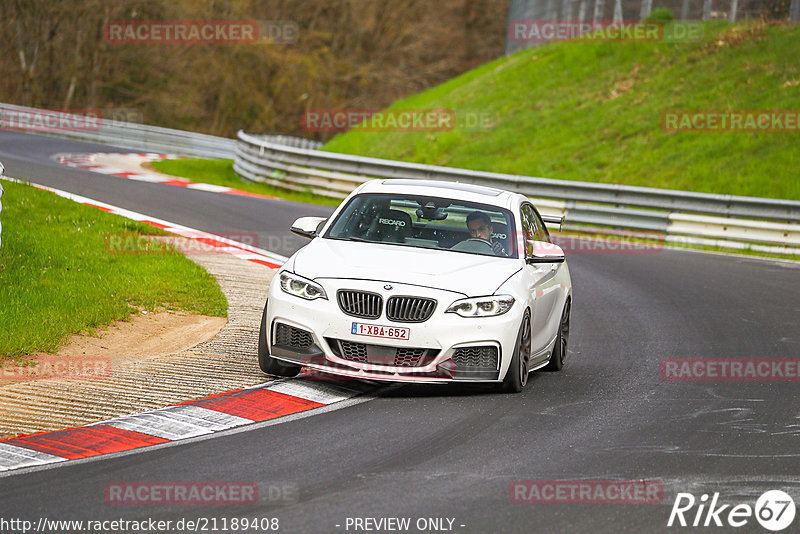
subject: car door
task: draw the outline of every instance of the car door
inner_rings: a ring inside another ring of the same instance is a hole
[[[542,353],[555,336],[558,317],[554,318],[556,305],[559,300],[561,287],[556,279],[556,275],[561,264],[557,263],[540,263],[530,264],[526,263],[524,268],[527,286],[533,299],[532,344],[532,353],[535,359],[531,363],[535,366],[538,362],[535,356],[540,356],[545,361],[548,355]],[[551,242],[546,229],[538,213],[530,203],[524,203],[521,208],[521,220],[524,242],[524,253],[526,258],[531,256],[536,246],[536,242]]]

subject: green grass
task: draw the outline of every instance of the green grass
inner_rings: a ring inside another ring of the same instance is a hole
[[[193,181],[229,187],[249,192],[282,198],[293,201],[334,206],[338,206],[341,201],[328,197],[307,192],[299,192],[262,183],[252,182],[242,179],[233,169],[233,160],[215,159],[190,159],[163,160],[151,162],[152,167],[156,170],[163,173],[186,178]]]
[[[334,137],[323,150],[446,166],[570,180],[624,184],[715,193],[800,200],[800,133],[666,133],[661,127],[662,110],[800,110],[800,27],[755,24],[731,26],[723,22],[706,23],[703,41],[690,43],[562,43],[536,47],[489,63],[434,88],[393,104],[396,109],[439,108],[454,109],[458,118],[471,111],[492,116],[494,127],[479,129],[458,128],[442,132],[385,132],[351,131]]]
[[[132,232],[144,235],[165,234],[161,230],[89,207],[25,185],[3,181],[5,192],[2,198],[2,246],[0,250],[0,358],[19,358],[36,351],[54,351],[74,333],[89,332],[118,320],[125,320],[139,309],[153,310],[170,309],[223,317],[227,315],[227,302],[215,279],[203,269],[175,251],[157,254],[109,254],[105,247],[107,233]]]

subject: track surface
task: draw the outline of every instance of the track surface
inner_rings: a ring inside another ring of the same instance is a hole
[[[665,382],[658,368],[663,358],[705,357],[800,357],[800,270],[794,265],[689,252],[665,251],[649,254],[572,254],[569,258],[575,294],[569,356],[563,373],[535,373],[522,395],[501,395],[479,387],[389,387],[371,401],[306,418],[139,453],[0,478],[0,517],[68,519],[171,519],[207,517],[280,518],[280,532],[354,532],[345,528],[347,517],[410,517],[412,526],[418,518],[452,518],[454,532],[650,532],[692,530],[666,526],[676,492],[719,493],[724,503],[752,502],[767,489],[785,489],[800,506],[800,407],[797,382]],[[258,245],[288,255],[303,243],[285,231],[299,215],[326,215],[331,209],[287,202],[235,197],[127,180],[63,167],[48,158],[56,152],[113,151],[108,147],[13,133],[0,133],[0,155],[8,174],[211,232],[254,231],[264,240]],[[263,497],[259,504],[240,506],[118,506],[105,503],[103,490],[107,483],[127,481],[238,481],[258,483]],[[663,504],[511,504],[508,485],[515,480],[572,480],[576,479],[659,479],[665,487]],[[297,499],[273,503],[266,498],[269,485],[287,485],[298,490]],[[736,532],[766,532],[752,519]],[[800,531],[799,517],[788,531]]]

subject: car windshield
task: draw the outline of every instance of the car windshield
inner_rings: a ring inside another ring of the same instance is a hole
[[[513,238],[514,216],[507,210],[496,206],[436,197],[401,194],[361,194],[352,198],[331,224],[323,238],[381,243],[421,248],[428,248],[508,258],[517,258],[516,242]]]

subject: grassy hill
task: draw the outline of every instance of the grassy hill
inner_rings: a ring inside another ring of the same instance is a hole
[[[481,129],[458,128],[442,132],[376,132],[351,130],[332,139],[324,150],[456,167],[571,180],[614,183],[740,195],[800,199],[800,130],[789,133],[737,133],[665,132],[660,125],[663,110],[800,110],[800,27],[759,23],[732,26],[722,22],[706,23],[703,40],[690,43],[613,43],[571,42],[540,46],[491,62],[430,90],[392,104],[392,109],[445,108],[456,110],[456,117],[468,110],[496,116],[493,127]]]

